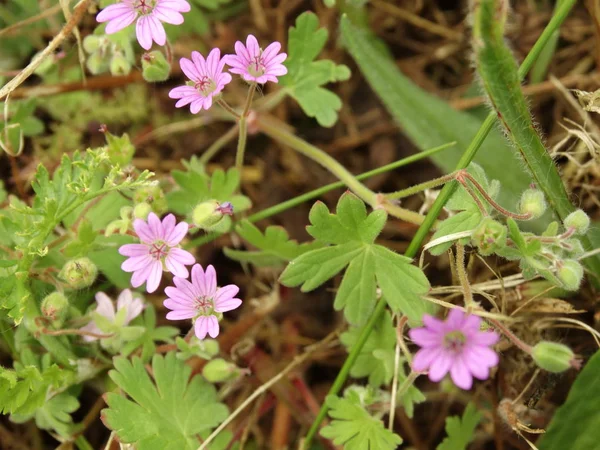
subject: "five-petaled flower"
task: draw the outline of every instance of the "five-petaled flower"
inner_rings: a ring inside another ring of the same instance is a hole
[[[103,9],[96,17],[98,22],[107,22],[106,33],[111,34],[121,30],[136,21],[136,33],[138,41],[144,49],[149,50],[153,41],[162,46],[166,44],[166,34],[162,22],[175,25],[183,24],[184,19],[181,13],[190,11],[190,4],[185,0],[120,0],[119,2]]]
[[[423,319],[425,327],[410,329],[409,334],[410,338],[422,348],[416,353],[412,363],[413,370],[420,372],[428,370],[428,375],[431,381],[438,382],[449,372],[453,382],[459,387],[466,390],[472,388],[473,377],[482,380],[488,379],[491,368],[497,365],[499,361],[498,355],[490,347],[496,344],[500,337],[495,331],[480,331],[481,320],[478,316],[465,314],[462,310],[452,309],[445,322],[425,314]]]
[[[217,288],[217,281],[215,269],[212,265],[208,266],[205,273],[200,264],[195,264],[191,271],[191,282],[184,278],[174,277],[174,283],[176,287],[168,287],[164,290],[168,297],[164,302],[164,306],[171,310],[165,317],[170,320],[193,319],[196,337],[203,340],[207,334],[214,339],[219,333],[219,325],[217,315],[238,308],[243,301],[235,297],[239,291],[238,287],[232,284]]]
[[[119,247],[119,254],[130,257],[122,263],[121,269],[127,272],[133,272],[131,283],[133,287],[138,287],[147,282],[146,286],[147,292],[152,293],[159,287],[163,270],[167,270],[179,277],[188,277],[188,271],[185,265],[191,265],[196,261],[191,253],[177,247],[188,231],[188,224],[184,222],[176,223],[175,215],[169,214],[161,221],[155,213],[149,213],[148,218],[148,223],[140,219],[136,219],[133,224],[134,229],[142,242],[138,244],[127,244]]]
[[[131,290],[126,289],[122,291],[117,300],[117,307],[116,311],[112,300],[104,292],[98,292],[95,297],[97,306],[94,312],[105,318],[112,323],[116,323],[118,315],[121,315],[118,325],[122,327],[127,325],[136,317],[141,313],[144,308],[144,302],[139,298],[134,298]],[[105,334],[96,324],[93,320],[79,330],[98,335]],[[83,339],[89,342],[100,338],[92,335],[84,334]]]
[[[224,56],[225,63],[231,67],[230,72],[241,76],[247,81],[263,84],[269,81],[277,83],[278,81],[277,77],[287,74],[287,68],[282,64],[287,57],[287,53],[279,53],[282,45],[278,42],[273,42],[263,50],[259,46],[257,39],[252,35],[248,35],[245,46],[241,41],[237,41],[235,45],[235,54]]]
[[[206,59],[198,52],[195,51],[191,53],[192,60],[185,58],[180,58],[180,66],[187,77],[191,80],[188,84],[174,88],[169,93],[169,98],[179,99],[175,106],[179,108],[184,106],[190,104],[190,110],[194,115],[202,109],[208,110],[212,105],[213,97],[220,93],[223,89],[232,79],[231,74],[223,72],[225,63],[220,54],[220,50],[216,48],[211,51]]]

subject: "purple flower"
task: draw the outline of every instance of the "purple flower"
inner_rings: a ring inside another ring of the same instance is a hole
[[[177,247],[188,231],[188,224],[184,222],[177,224],[174,214],[167,215],[161,222],[156,214],[150,213],[148,217],[148,223],[140,219],[136,219],[133,224],[135,231],[141,240],[141,244],[127,244],[119,247],[119,254],[130,257],[121,264],[122,271],[133,272],[131,283],[133,287],[139,287],[146,281],[147,292],[152,293],[159,287],[163,270],[171,271],[175,276],[188,277],[188,269],[184,266],[194,264],[195,260],[192,254]]]
[[[118,326],[126,326],[136,317],[141,313],[144,308],[143,301],[139,298],[134,299],[131,290],[125,289],[120,294],[117,301],[117,308],[116,313],[113,302],[104,292],[98,292],[95,297],[97,304],[98,304],[94,312],[104,317],[115,324],[117,315],[121,310],[125,309],[124,317]],[[79,330],[97,334],[104,334],[93,320]],[[98,339],[96,336],[83,335],[83,340],[90,342]]]
[[[212,99],[223,90],[224,86],[230,82],[232,78],[229,73],[223,73],[225,62],[221,58],[219,49],[215,48],[209,54],[206,60],[200,53],[195,51],[191,54],[192,60],[185,58],[180,58],[180,66],[187,77],[191,80],[188,84],[174,88],[169,93],[169,98],[179,99],[175,106],[179,108],[191,103],[190,109],[193,114],[197,113],[202,109],[208,110],[212,105]]]
[[[191,271],[191,282],[184,278],[174,277],[174,283],[176,287],[166,287],[165,292],[169,298],[164,301],[164,306],[171,310],[165,317],[170,320],[178,320],[192,318],[195,323],[195,334],[200,339],[204,339],[208,333],[214,339],[219,333],[219,326],[217,313],[222,313],[236,309],[241,305],[242,301],[235,297],[239,291],[238,287],[233,284],[218,288],[215,268],[210,264],[205,272],[200,264],[195,264]]]
[[[166,45],[166,32],[161,22],[176,25],[183,24],[184,19],[181,12],[190,12],[190,4],[185,0],[120,0],[119,2],[103,9],[96,17],[98,22],[109,22],[106,27],[106,33],[111,34],[121,30],[131,24],[137,19],[136,28],[136,33],[138,41],[143,48],[147,50],[151,48],[153,39],[159,45]]]
[[[241,41],[236,41],[235,48],[236,54],[224,56],[224,60],[227,65],[231,66],[230,72],[241,75],[246,81],[253,81],[262,84],[266,83],[267,81],[278,82],[277,77],[287,74],[287,69],[282,63],[287,57],[287,53],[279,53],[282,45],[278,42],[273,42],[264,50],[260,49],[257,39],[252,35],[248,35],[245,47]]]
[[[495,345],[500,338],[495,331],[480,331],[481,320],[478,316],[468,315],[457,309],[452,309],[445,322],[425,314],[423,319],[425,327],[409,330],[409,337],[422,348],[416,353],[412,364],[413,370],[420,372],[428,370],[428,374],[431,381],[438,382],[449,372],[453,381],[458,387],[467,390],[472,387],[473,377],[485,381],[489,376],[489,369],[497,365],[499,361],[498,355],[489,347]]]

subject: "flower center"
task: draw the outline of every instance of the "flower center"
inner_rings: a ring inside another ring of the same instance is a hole
[[[201,79],[194,83],[194,88],[201,94],[206,97],[216,90],[216,86],[212,79],[204,75]]]
[[[460,331],[453,331],[446,334],[444,338],[444,344],[445,348],[454,352],[458,353],[462,350],[466,341],[465,335]]]
[[[151,13],[154,8],[156,1],[157,0],[138,0],[133,3],[135,9],[137,9],[140,14],[145,15]]]
[[[213,301],[212,297],[204,296],[200,296],[195,299],[195,306],[198,312],[202,315],[210,315],[213,310]]]
[[[248,67],[248,71],[252,76],[257,77],[263,76],[266,70],[264,62],[264,58],[262,56],[262,49],[260,53],[252,58]]]
[[[161,260],[167,256],[169,251],[169,248],[166,243],[159,241],[152,243],[149,247],[149,253],[154,260]]]

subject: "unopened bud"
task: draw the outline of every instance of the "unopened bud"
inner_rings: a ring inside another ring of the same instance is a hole
[[[161,51],[153,51],[144,54],[141,59],[142,65],[142,74],[145,81],[152,82],[160,82],[168,79],[170,71],[170,66]]]
[[[578,289],[583,278],[584,273],[582,265],[577,260],[564,260],[558,262],[557,276],[561,283],[563,288],[567,290],[573,291]]]
[[[130,73],[131,69],[131,64],[122,53],[118,52],[113,54],[110,63],[110,72],[113,76],[126,75]]]
[[[478,247],[479,251],[483,256],[487,256],[506,246],[507,232],[507,228],[499,222],[488,217],[483,219],[479,226],[474,231],[471,238],[474,245]]]
[[[208,230],[215,226],[227,215],[233,215],[233,206],[228,202],[220,203],[215,200],[210,200],[205,202],[198,204],[193,211],[192,216],[192,221],[197,227]]]
[[[85,51],[89,54],[91,54],[95,52],[99,49],[102,44],[102,37],[96,35],[90,34],[83,39],[83,47]]]
[[[42,301],[41,306],[41,311],[44,316],[52,321],[63,322],[67,315],[69,307],[69,302],[66,296],[59,292],[53,292],[45,297]]]
[[[212,383],[223,382],[231,379],[239,375],[240,369],[235,364],[228,362],[220,358],[209,361],[204,367],[202,373],[206,380]]]
[[[132,220],[133,208],[129,206],[123,206],[120,210],[120,215],[121,219],[114,220],[107,225],[105,231],[105,236],[109,236],[113,234],[118,231],[120,235],[121,234],[125,234],[128,230],[132,224]]]
[[[86,65],[88,69],[91,73],[95,75],[100,74],[107,71],[109,67],[109,63],[104,56],[100,51],[96,51],[89,56],[86,61]]]
[[[558,373],[566,371],[572,366],[576,366],[576,362],[573,351],[565,345],[559,343],[546,341],[541,341],[533,347],[531,355],[538,366],[543,369],[553,373]]]
[[[127,133],[124,133],[121,137],[116,136],[109,132],[107,128],[105,127],[101,128],[101,130],[104,134],[108,145],[106,148],[108,157],[111,164],[117,164],[123,167],[131,163],[131,161],[135,152],[135,148],[131,143],[130,139]]]
[[[570,229],[574,229],[576,234],[584,235],[587,231],[590,225],[590,217],[582,210],[580,209],[575,211],[570,214],[565,218],[564,223],[565,228]]]
[[[58,276],[67,283],[68,287],[75,289],[82,289],[91,286],[95,280],[98,272],[96,265],[87,257],[84,257],[72,260],[66,262]]]
[[[153,212],[160,216],[167,211],[168,207],[164,192],[157,183],[139,188],[134,192],[133,197],[134,202],[138,204],[141,203],[146,203],[151,206]]]
[[[139,219],[146,220],[152,209],[151,205],[145,202],[143,202],[136,205],[135,206],[133,210],[133,214],[135,218]]]
[[[532,189],[527,189],[522,195],[519,205],[519,210],[521,214],[530,214],[532,219],[538,218],[542,216],[546,209],[546,203],[545,198],[543,192],[538,190]]]

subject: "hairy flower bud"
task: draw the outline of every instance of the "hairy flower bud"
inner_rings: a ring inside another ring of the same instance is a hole
[[[507,227],[492,218],[486,217],[481,222],[473,232],[471,239],[473,245],[477,246],[481,255],[487,256],[506,246],[507,232]]]
[[[216,358],[208,362],[204,367],[202,373],[206,380],[212,383],[223,382],[231,379],[237,376],[240,372],[239,368],[234,364],[226,361],[220,358]]]
[[[574,365],[575,360],[573,351],[565,345],[559,343],[546,341],[541,341],[533,347],[531,355],[538,366],[543,369],[553,373],[559,373],[567,370]]]
[[[69,302],[66,296],[62,293],[56,291],[46,296],[42,301],[41,306],[42,314],[48,319],[62,323],[68,314]]]
[[[91,34],[83,38],[83,47],[85,51],[89,54],[91,54],[95,52],[101,47],[102,43],[103,37]]]
[[[112,57],[110,63],[110,72],[113,76],[126,75],[130,73],[131,69],[131,64],[124,55],[120,52],[115,52]]]
[[[584,235],[587,231],[589,227],[590,223],[590,218],[583,210],[579,209],[570,214],[565,218],[564,223],[565,228],[570,229],[574,229],[576,234]]]
[[[123,167],[131,163],[131,161],[135,152],[135,148],[131,143],[130,139],[127,133],[125,133],[119,137],[112,134],[103,127],[105,138],[108,144],[106,148],[108,157],[111,164],[117,164]]]
[[[66,262],[58,276],[67,283],[68,287],[75,289],[82,289],[91,286],[95,280],[98,272],[96,265],[87,257],[84,257],[72,260]]]
[[[86,65],[88,69],[92,74],[97,75],[102,73],[106,71],[109,67],[109,63],[105,57],[101,52],[98,51],[93,53],[88,57],[86,61]]]
[[[145,81],[150,82],[161,82],[168,79],[170,71],[170,66],[162,52],[158,51],[153,51],[144,54],[141,59],[142,67],[142,74]]]
[[[220,203],[215,200],[210,200],[205,202],[198,204],[193,211],[192,216],[192,221],[197,227],[208,230],[215,226],[227,215],[233,215],[233,207],[230,202],[226,202]]]
[[[134,206],[133,213],[134,217],[139,219],[146,220],[152,209],[151,205],[145,202],[143,202],[138,204]]]
[[[136,204],[142,203],[146,203],[151,206],[153,212],[160,216],[167,211],[168,207],[164,192],[157,183],[151,185],[142,187],[136,190],[133,195],[133,199]]]
[[[542,216],[546,209],[546,203],[544,195],[541,191],[534,189],[529,189],[523,192],[519,205],[519,210],[521,214],[530,214],[532,219],[538,218]]]
[[[561,283],[563,288],[567,290],[573,291],[578,289],[583,278],[584,273],[582,265],[577,260],[565,260],[558,262],[557,276]]]

